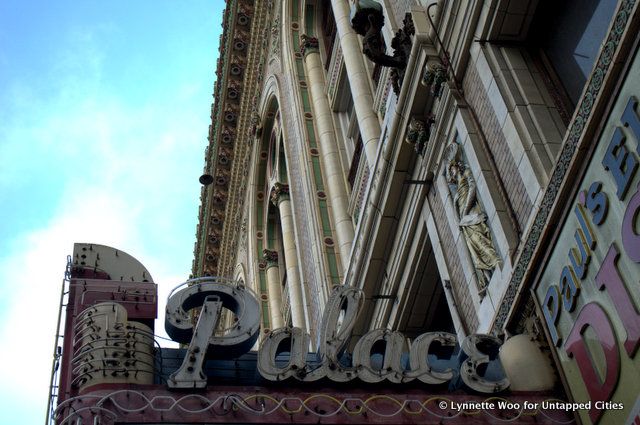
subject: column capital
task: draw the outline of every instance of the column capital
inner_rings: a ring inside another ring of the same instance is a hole
[[[300,37],[300,53],[304,56],[309,53],[319,53],[319,43],[318,38],[310,36],[306,34],[302,34]]]
[[[289,199],[289,185],[282,183],[276,182],[272,188],[271,193],[271,202],[276,206],[278,206],[280,202]]]
[[[267,268],[278,265],[278,252],[274,250],[264,249],[263,252],[263,258],[267,263]]]

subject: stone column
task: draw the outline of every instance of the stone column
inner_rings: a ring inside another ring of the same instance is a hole
[[[331,0],[339,39],[349,82],[358,124],[363,142],[363,150],[370,169],[374,167],[381,130],[377,115],[373,108],[374,100],[369,81],[369,76],[365,66],[363,53],[357,35],[350,25],[350,8],[347,0]]]
[[[301,44],[304,57],[311,97],[318,131],[323,170],[326,177],[328,194],[331,202],[331,209],[340,256],[344,272],[347,268],[354,235],[353,223],[348,212],[349,201],[341,168],[329,101],[325,93],[325,82],[323,69],[318,49],[318,39],[303,35]]]
[[[277,206],[279,210],[282,234],[282,242],[286,266],[287,282],[290,300],[292,323],[294,327],[299,327],[306,330],[306,324],[303,297],[303,289],[298,270],[298,261],[295,242],[294,224],[288,185],[280,183],[275,183],[271,195],[271,200],[273,204]]]
[[[266,277],[269,296],[268,300],[270,312],[271,329],[276,329],[284,326],[284,322],[282,312],[282,291],[279,273],[278,262],[278,254],[276,251],[265,249],[263,252],[263,258],[266,262]]]

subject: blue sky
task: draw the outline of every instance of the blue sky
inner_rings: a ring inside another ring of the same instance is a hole
[[[0,424],[40,424],[44,422],[59,292],[67,255],[72,254],[73,242],[91,242],[112,246],[132,254],[149,269],[162,295],[188,277],[190,271],[200,193],[198,178],[202,173],[223,8],[223,0],[137,0],[133,1],[57,0],[53,1],[7,0],[0,1],[0,199],[3,218],[0,222],[0,336],[3,342],[0,356],[3,384],[0,388]],[[161,296],[159,311],[165,306]]]

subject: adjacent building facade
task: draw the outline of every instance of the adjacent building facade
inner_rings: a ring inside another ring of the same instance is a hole
[[[635,0],[498,0],[476,1],[440,0],[228,0],[225,11],[205,162],[192,277],[221,276],[254,293],[260,306],[260,331],[256,348],[277,328],[299,328],[310,335],[310,352],[321,349],[323,316],[335,288],[353,288],[361,293],[362,304],[352,330],[353,342],[376,328],[399,332],[410,340],[429,332],[448,332],[461,341],[473,334],[489,334],[501,347],[499,356],[510,381],[510,391],[539,391],[577,403],[593,402],[574,411],[579,423],[630,424],[640,420],[640,361],[637,353],[640,342],[640,59],[638,55],[640,12]],[[494,359],[498,352],[478,342],[474,348]],[[232,326],[239,318],[227,312],[223,328]]]

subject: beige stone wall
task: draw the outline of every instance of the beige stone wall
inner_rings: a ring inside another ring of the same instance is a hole
[[[430,138],[431,147],[426,160],[418,157],[413,170],[407,170],[407,178],[420,168],[430,169],[434,176],[434,183],[429,195],[431,214],[437,234],[431,234],[430,239],[442,254],[440,275],[448,277],[451,283],[450,306],[454,320],[457,312],[467,332],[485,332],[490,330],[511,278],[514,257],[519,251],[522,237],[528,230],[557,157],[566,128],[541,73],[532,59],[519,48],[503,47],[475,42],[472,36],[483,33],[483,28],[497,27],[496,10],[480,5],[457,3],[448,5],[431,15],[438,18],[439,34],[449,52],[461,92],[457,94],[450,92],[454,85],[450,82],[441,99],[433,102],[432,112],[436,118],[437,135]],[[494,271],[486,293],[479,291],[472,260],[460,229],[451,194],[443,175],[444,168],[443,147],[453,141],[459,143],[477,186],[477,196],[488,218],[487,222],[501,263]],[[382,97],[386,86],[383,78],[375,95],[375,104],[382,116],[381,134],[393,132],[398,122],[407,123],[409,114],[419,116],[425,113],[415,107],[425,101],[426,92],[415,87],[420,78],[415,72],[409,76],[410,95],[403,99],[394,94]],[[412,10],[416,17],[432,2],[382,2],[392,30],[401,27],[405,13]],[[393,229],[393,225],[359,229],[354,240],[357,246],[368,237],[386,238],[379,229]],[[363,285],[380,285],[368,280],[366,271],[374,266],[365,266],[362,272],[350,275],[348,279]],[[507,5],[515,17],[528,25],[532,7],[527,2],[521,13]],[[382,151],[401,141],[405,134],[401,132],[380,140]],[[418,212],[409,208],[396,226],[411,221]],[[498,34],[508,34],[507,17],[501,16]],[[363,208],[376,209],[367,199],[375,195],[370,186]],[[382,323],[386,309],[377,308],[375,323]],[[435,32],[426,30],[437,50],[443,51],[435,40]],[[373,176],[379,174],[384,163],[379,160],[372,171]],[[398,265],[392,262],[382,267],[388,271],[396,269]],[[355,52],[342,50],[347,63]],[[423,51],[413,61],[424,63]],[[390,183],[382,181],[382,194]],[[376,185],[373,178],[369,185]],[[521,33],[512,36],[522,38]]]
[[[520,227],[524,228],[531,213],[532,203],[529,197],[522,177],[510,151],[504,128],[507,111],[501,96],[489,69],[480,67],[487,62],[480,61],[469,67],[465,77],[463,86],[470,104],[476,110],[479,121],[497,166],[498,175],[504,182],[510,202],[516,214]],[[492,166],[489,164],[482,164],[484,169]]]
[[[264,114],[268,98],[275,95],[280,113],[291,198],[287,224],[288,254],[297,271],[302,289],[300,300],[308,326],[319,321],[325,301],[333,283],[326,255],[329,248],[336,250],[340,282],[360,287],[372,295],[390,292],[406,283],[401,272],[408,250],[416,248],[406,226],[428,225],[428,238],[437,257],[440,277],[451,282],[450,291],[446,291],[454,324],[459,334],[490,330],[512,278],[514,263],[522,249],[522,237],[529,232],[560,152],[566,132],[565,121],[541,69],[523,46],[506,46],[488,39],[523,42],[535,9],[536,1],[446,2],[427,0],[381,1],[387,23],[382,34],[391,54],[391,38],[401,26],[406,13],[411,11],[416,29],[402,94],[392,93],[389,69],[384,69],[377,85],[371,80],[372,62],[362,54],[362,38],[350,28],[349,0],[331,0],[337,31],[330,64],[322,63],[327,56],[321,41],[318,53],[301,54],[298,39],[307,31],[318,37],[321,24],[307,28],[303,1],[295,19],[291,11],[294,1],[275,2],[279,18],[272,25],[269,56],[261,79],[260,114]],[[501,264],[495,269],[485,294],[479,286],[472,260],[460,228],[452,194],[443,174],[445,168],[444,147],[456,141],[477,184],[477,199],[487,217],[487,223]],[[351,153],[336,122],[336,113],[346,88],[353,98],[355,121],[363,140],[362,160],[352,189],[346,181]],[[247,234],[236,251],[236,263],[256,289],[260,257],[255,239],[255,221],[264,218],[247,215]],[[419,84],[427,62],[443,61],[445,49],[452,65],[441,99]],[[431,113],[435,120],[425,153],[419,155],[403,143],[411,117],[425,118]],[[427,201],[411,195],[402,181],[423,178],[433,175]],[[383,303],[365,308],[373,324],[384,325],[392,308]],[[323,226],[319,198],[325,199],[330,223]],[[434,3],[439,6],[431,9],[437,33],[426,18],[426,8]],[[255,168],[248,172],[250,194],[255,192]],[[255,147],[249,162],[257,162],[260,152]],[[254,209],[252,194],[246,196],[246,205]],[[317,147],[310,149],[310,131]],[[327,244],[327,228],[332,233]],[[308,6],[318,8],[318,1]]]

